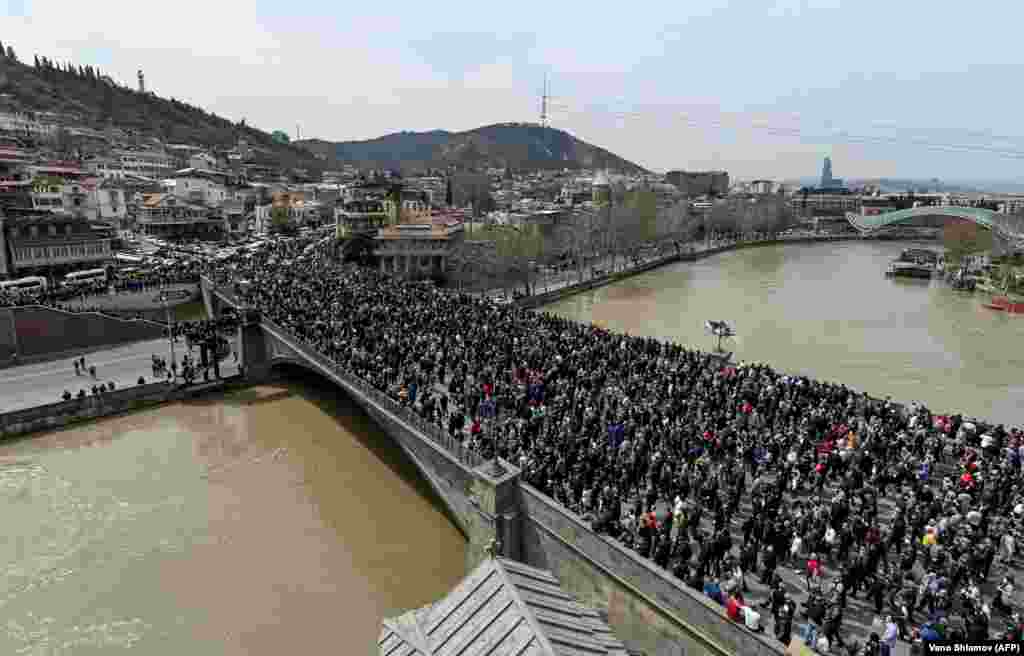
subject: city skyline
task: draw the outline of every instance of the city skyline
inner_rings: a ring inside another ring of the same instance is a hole
[[[462,3],[443,9],[394,3],[377,15],[365,8],[350,16],[316,3],[283,8],[266,2],[202,4],[188,0],[155,23],[147,8],[123,1],[99,7],[70,6],[48,0],[8,1],[0,38],[26,62],[35,54],[97,66],[131,87],[140,68],[150,90],[262,128],[335,141],[366,139],[400,131],[463,130],[503,121],[539,121],[543,76],[550,77],[549,124],[651,169],[726,169],[736,177],[814,178],[825,155],[840,163],[845,178],[908,177],[951,179],[1016,179],[1024,151],[1024,137],[1004,137],[1015,133],[1014,100],[1019,92],[1002,84],[1024,68],[1020,63],[1001,63],[1000,46],[1012,37],[1011,7],[982,3],[955,23],[962,48],[949,49],[937,35],[952,27],[947,16],[918,11],[923,3],[786,2],[739,7],[735,2],[702,2],[683,8],[666,4],[636,20],[548,5],[497,8],[485,15]],[[873,43],[910,41],[898,49],[864,47]],[[848,43],[835,38],[838,25],[844,34],[863,34]],[[986,101],[988,89],[999,89],[998,102]],[[874,7],[884,8],[886,20],[878,21]]]

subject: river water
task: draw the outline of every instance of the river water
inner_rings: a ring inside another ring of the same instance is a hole
[[[987,295],[958,293],[939,281],[886,279],[883,270],[903,249],[912,246],[938,249],[936,243],[859,241],[757,247],[715,255],[696,262],[675,264],[546,306],[546,311],[635,335],[653,336],[711,350],[715,342],[702,328],[707,318],[732,322],[739,336],[722,344],[739,359],[771,363],[776,369],[844,383],[866,393],[903,402],[921,401],[936,412],[959,411],[971,416],[1015,424],[1024,422],[1024,316],[1010,316],[981,307]]]
[[[439,599],[464,575],[465,541],[430,496],[429,488],[395,445],[361,411],[321,382],[299,378],[287,387],[290,397],[255,402],[249,390],[225,397],[177,404],[0,446],[0,502],[4,526],[0,549],[0,654],[83,655],[131,652],[150,655],[374,654],[381,619]]]

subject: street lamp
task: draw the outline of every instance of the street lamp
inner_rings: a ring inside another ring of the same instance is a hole
[[[177,371],[174,344],[174,328],[166,291],[160,293],[160,301],[166,313],[168,330],[172,373],[174,377],[174,382],[177,382]]]

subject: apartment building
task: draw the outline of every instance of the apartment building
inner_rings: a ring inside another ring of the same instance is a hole
[[[136,206],[135,226],[137,230],[143,234],[173,239],[215,239],[221,236],[223,228],[223,221],[221,213],[213,210],[204,204],[192,202],[170,193],[142,194],[141,202]]]
[[[103,266],[112,259],[111,243],[112,235],[107,231],[95,229],[84,217],[66,213],[56,213],[49,211],[20,211],[17,215],[5,217],[0,213],[0,248],[5,253],[6,265],[5,275],[15,277],[30,275],[45,275],[59,277],[71,270]]]
[[[161,149],[151,149],[121,150],[115,151],[114,156],[118,165],[117,169],[125,174],[132,174],[152,179],[158,179],[170,177],[177,169],[180,159],[174,155]]]
[[[57,124],[41,121],[37,116],[28,113],[0,112],[0,132],[5,132],[15,136],[28,137],[39,139],[46,139],[53,138],[57,131]]]

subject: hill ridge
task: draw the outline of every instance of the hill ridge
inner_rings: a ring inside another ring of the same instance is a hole
[[[94,67],[54,62],[45,57],[36,56],[32,65],[0,55],[0,111],[51,113],[65,117],[68,127],[84,127],[101,130],[114,127],[141,137],[155,137],[166,143],[188,143],[211,148],[233,148],[241,137],[262,154],[255,161],[287,168],[323,169],[325,164],[304,148],[275,140],[272,134],[246,124],[245,119],[235,122],[174,98],[163,98],[151,92],[143,93],[118,83]]]
[[[505,122],[485,125],[474,129],[456,132],[440,129],[424,131],[400,131],[369,139],[336,142],[320,139],[308,139],[295,142],[317,155],[352,164],[382,168],[444,168],[451,166],[470,168],[491,167],[510,167],[517,170],[609,168],[626,172],[646,173],[646,169],[607,150],[580,140],[565,130],[523,122]]]

